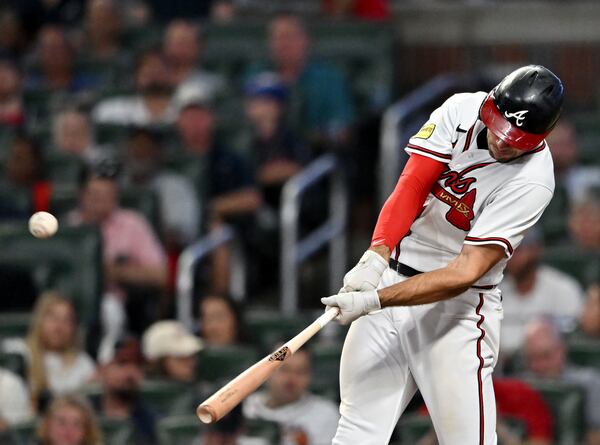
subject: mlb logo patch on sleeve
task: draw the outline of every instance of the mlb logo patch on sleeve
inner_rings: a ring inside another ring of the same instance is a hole
[[[423,139],[428,139],[433,133],[436,127],[436,125],[432,123],[428,124],[426,124],[412,137],[416,138]]]

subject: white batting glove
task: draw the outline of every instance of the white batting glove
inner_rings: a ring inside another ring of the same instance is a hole
[[[358,318],[371,312],[380,310],[381,306],[378,294],[376,290],[367,290],[369,291],[341,293],[333,296],[321,298],[321,302],[328,307],[340,307],[340,312],[336,319],[340,324],[345,325],[349,324]]]
[[[388,264],[382,256],[371,250],[367,250],[363,255],[355,267],[348,272],[344,277],[343,282],[343,286],[340,290],[340,293],[358,291],[363,291],[376,289],[380,281],[382,275],[388,266]]]

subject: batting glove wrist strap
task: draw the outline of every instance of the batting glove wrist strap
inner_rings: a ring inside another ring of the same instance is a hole
[[[371,250],[367,250],[363,255],[355,267],[345,275],[341,292],[345,292],[371,290],[376,289],[383,273],[389,265],[382,256]]]

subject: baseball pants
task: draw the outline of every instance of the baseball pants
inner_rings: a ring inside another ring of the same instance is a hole
[[[418,388],[426,404],[440,445],[496,445],[496,413],[492,379],[492,372],[497,360],[502,312],[500,292],[497,288],[490,290],[471,289],[455,298],[431,304],[407,307],[392,307],[361,317],[351,325],[343,347],[340,369],[341,415],[333,445],[383,445],[388,443],[400,416]],[[388,268],[383,274],[380,287],[388,287],[407,278]]]

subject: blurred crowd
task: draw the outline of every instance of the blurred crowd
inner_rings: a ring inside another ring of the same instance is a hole
[[[377,214],[372,172],[356,173],[375,165],[377,140],[359,132],[372,115],[360,106],[343,67],[312,56],[312,39],[305,18],[285,11],[268,18],[265,55],[227,74],[204,64],[205,26],[236,22],[238,2],[226,0],[183,2],[95,0],[28,0],[4,2],[0,11],[0,224],[23,225],[34,211],[50,211],[58,216],[61,227],[94,227],[102,238],[102,296],[94,325],[84,323],[70,295],[53,289],[37,289],[33,305],[25,298],[0,301],[0,311],[17,310],[31,312],[27,335],[0,338],[0,443],[19,443],[20,425],[29,425],[38,444],[169,443],[157,425],[173,416],[194,413],[196,404],[222,384],[228,360],[238,362],[227,375],[231,377],[293,333],[293,321],[285,320],[266,333],[259,329],[279,317],[257,320],[228,295],[233,251],[227,246],[215,249],[207,266],[195,274],[194,326],[174,321],[174,284],[178,257],[186,246],[228,224],[241,234],[250,272],[247,303],[257,303],[262,293],[277,288],[280,195],[283,184],[323,153],[334,153],[348,172],[348,187],[352,200],[350,235],[363,242]],[[576,130],[568,114],[548,139],[554,159],[557,184],[555,197],[539,227],[531,230],[510,261],[502,288],[505,315],[495,390],[501,419],[499,433],[506,443],[553,444],[558,418],[531,382],[536,379],[575,386],[583,392],[582,440],[588,445],[600,444],[600,165],[581,165]],[[318,445],[330,443],[337,421],[337,364],[343,332],[335,332],[285,362],[267,385],[220,423],[195,435],[196,445],[265,444],[270,430],[286,445]],[[324,14],[373,20],[388,19],[387,1],[323,1]],[[302,229],[312,228],[324,215],[321,188],[302,212]],[[574,269],[552,267],[546,258],[579,259]],[[2,277],[13,295],[26,292],[16,280]],[[157,212],[145,212],[139,201],[150,195]],[[372,97],[379,114],[392,98]],[[335,365],[316,372],[316,356]],[[515,435],[512,420],[525,426]],[[577,356],[578,347],[590,353]]]

